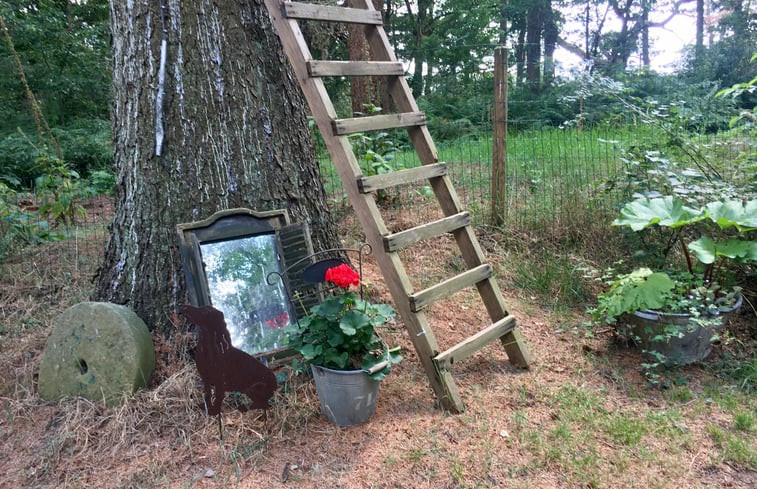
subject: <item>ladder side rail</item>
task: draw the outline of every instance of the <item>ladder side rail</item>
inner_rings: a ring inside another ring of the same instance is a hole
[[[439,201],[445,216],[455,215],[462,211],[463,207],[454,189],[449,174],[444,177],[430,181],[433,190]],[[469,269],[484,264],[484,256],[474,232],[470,226],[453,233],[460,248],[465,262]],[[410,135],[422,164],[436,163],[438,159],[437,152],[426,126],[418,128],[409,128]],[[384,59],[395,60],[396,58],[384,30],[365,25],[366,36],[372,51],[376,56]],[[478,287],[486,303],[492,302],[488,309],[492,321],[498,321],[509,315],[499,292],[488,282],[480,283]],[[401,111],[413,112],[419,109],[403,76],[391,85],[393,98]],[[370,0],[362,0],[360,6],[370,10],[375,10]]]
[[[407,128],[409,135],[420,161],[424,165],[438,163],[438,153],[426,124]],[[446,177],[431,182],[432,189],[440,202],[444,215],[449,216],[461,212],[463,208],[451,182],[450,178]],[[404,77],[389,80],[388,87],[391,97],[400,112],[416,112],[420,110]],[[397,60],[384,29],[373,26],[364,26],[366,38],[373,54],[378,59]],[[355,0],[356,4],[369,10],[375,10],[370,0]],[[482,263],[469,262],[468,266],[473,267]]]

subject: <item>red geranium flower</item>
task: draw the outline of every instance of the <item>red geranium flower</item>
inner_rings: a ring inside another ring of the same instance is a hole
[[[341,264],[341,265],[334,267],[328,269],[325,274],[325,280],[345,289],[352,285],[358,286],[360,282],[360,278],[357,272],[348,265],[346,264]]]

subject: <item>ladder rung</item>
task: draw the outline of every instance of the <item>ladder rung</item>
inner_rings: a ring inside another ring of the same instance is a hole
[[[425,239],[441,235],[464,227],[470,225],[471,221],[469,212],[463,212],[450,216],[403,231],[387,235],[383,239],[386,252],[393,252],[409,246]]]
[[[307,62],[308,71],[311,77],[346,76],[400,76],[404,75],[404,68],[401,62],[395,61],[334,61],[312,60]]]
[[[425,112],[410,112],[408,113],[401,113],[380,115],[334,120],[332,123],[335,135],[345,135],[368,131],[373,131],[396,128],[422,125],[426,124]]]
[[[371,11],[363,9],[331,6],[312,4],[297,2],[284,2],[284,16],[288,18],[348,23],[366,24],[373,25],[382,25],[383,21],[381,13],[377,11]]]
[[[361,176],[357,181],[358,188],[361,193],[369,193],[377,190],[389,188],[422,180],[434,178],[443,176],[447,174],[447,165],[444,163],[436,163],[408,169],[400,170],[382,174],[365,177]]]
[[[411,308],[413,312],[417,312],[434,302],[440,299],[447,297],[464,288],[478,283],[491,277],[493,272],[491,266],[487,264],[483,264],[469,270],[458,275],[410,296],[409,299]]]
[[[466,358],[487,344],[501,337],[515,328],[515,318],[509,315],[498,321],[479,332],[436,356],[434,359],[440,369],[446,369],[450,367],[454,364]]]

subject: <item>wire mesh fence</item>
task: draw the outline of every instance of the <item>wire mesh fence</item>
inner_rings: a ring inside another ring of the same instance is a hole
[[[623,185],[628,163],[625,150],[654,135],[655,128],[637,125],[625,127],[605,126],[581,129],[576,127],[511,130],[506,143],[506,179],[503,230],[513,233],[536,233],[544,239],[558,238],[578,232],[591,221],[608,225],[620,204],[629,198],[628,189]],[[112,200],[104,197],[85,201],[83,211],[72,221],[39,228],[35,214],[38,205],[33,194],[19,194],[16,202],[6,203],[16,217],[14,222],[6,213],[0,221],[0,241],[5,247],[15,235],[17,249],[11,252],[7,248],[0,258],[0,276],[32,274],[38,277],[40,283],[66,282],[65,274],[93,274],[108,232],[107,225],[112,215]],[[489,223],[491,216],[491,170],[492,139],[485,129],[476,134],[436,144],[440,161],[446,162],[461,201],[477,224]],[[725,179],[736,181],[744,176],[742,167],[737,162],[754,150],[751,138],[730,138],[725,140],[717,135],[703,135],[694,139],[697,145],[707,151],[710,162],[719,168]],[[378,197],[384,205],[404,214],[418,217],[425,222],[442,216],[439,211],[428,210],[432,192],[427,183],[400,187]],[[335,212],[349,212],[351,208],[341,181],[328,157],[322,155],[320,161],[323,183],[330,205]],[[420,164],[414,151],[397,136],[398,142],[380,170],[411,168]]]
[[[618,127],[608,125],[591,128],[540,128],[509,132],[506,143],[504,226],[518,231],[537,230],[548,238],[551,233],[562,235],[567,227],[578,225],[588,214],[609,217],[617,205],[630,198],[630,191],[624,181],[630,161],[626,149],[638,146],[643,139],[656,137],[656,130],[647,126]],[[491,209],[490,194],[491,190],[492,140],[488,133],[437,144],[439,160],[446,163],[462,202],[479,224],[489,222]],[[715,135],[703,135],[696,138],[696,145],[707,150],[712,164],[724,171],[727,178],[736,180],[742,170],[734,162],[749,150],[749,141],[723,141]],[[344,189],[329,159],[325,157],[320,160],[326,193],[335,209],[349,207]],[[398,189],[389,201],[396,205],[417,205],[418,196],[428,195],[428,189],[422,184]],[[393,153],[387,163],[393,170],[413,167],[420,164],[412,151],[405,149]],[[365,174],[371,174],[370,163],[357,155]]]

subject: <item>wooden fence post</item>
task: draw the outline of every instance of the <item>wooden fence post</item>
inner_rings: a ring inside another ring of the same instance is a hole
[[[494,64],[494,105],[493,128],[491,191],[491,225],[498,226],[504,225],[505,206],[507,155],[506,156],[507,121],[507,48],[499,46],[495,49]]]

